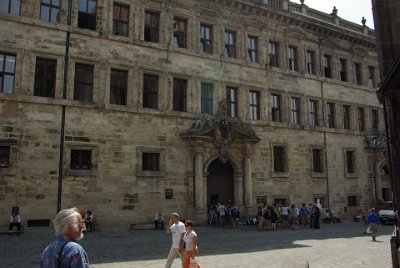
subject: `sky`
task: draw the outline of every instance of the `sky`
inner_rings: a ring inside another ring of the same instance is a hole
[[[338,9],[338,16],[341,18],[361,25],[361,21],[363,16],[367,20],[366,24],[369,28],[374,29],[374,25],[373,21],[371,0],[305,0],[304,4],[311,8],[327,13],[331,14],[334,6]],[[300,4],[300,0],[290,0],[290,2],[296,3]]]

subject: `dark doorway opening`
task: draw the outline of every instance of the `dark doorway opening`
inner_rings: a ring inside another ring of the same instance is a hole
[[[223,163],[217,159],[210,164],[208,168],[207,187],[207,203],[209,208],[212,203],[216,203],[220,202],[226,204],[230,201],[234,204],[234,171],[230,163]]]

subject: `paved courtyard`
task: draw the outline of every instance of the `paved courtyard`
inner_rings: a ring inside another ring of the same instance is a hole
[[[274,267],[288,267],[288,263],[298,261],[303,262],[308,261],[311,268],[322,267],[361,268],[391,267],[390,245],[389,241],[393,226],[389,225],[383,226],[377,242],[372,242],[371,237],[363,235],[363,224],[356,222],[346,221],[339,224],[321,224],[321,229],[317,230],[301,228],[295,230],[285,229],[280,229],[276,231],[257,231],[254,226],[242,226],[236,229],[213,227],[194,227],[199,237],[199,259],[203,267],[243,268]],[[139,267],[154,268],[164,267],[171,242],[171,237],[160,230],[136,230],[103,228],[98,231],[87,234],[81,242],[88,254],[93,268],[132,268]],[[53,230],[49,228],[26,228],[25,233],[19,236],[15,235],[9,236],[5,233],[0,233],[0,268],[16,267],[21,268],[39,267],[41,251],[53,240]],[[177,258],[172,268],[180,268]]]

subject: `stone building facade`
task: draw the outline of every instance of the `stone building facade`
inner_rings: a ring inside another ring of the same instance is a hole
[[[10,0],[7,7],[0,6],[0,57],[1,61],[0,114],[0,218],[7,218],[12,207],[18,207],[28,225],[47,224],[58,209],[72,206],[92,210],[103,226],[136,224],[150,222],[158,210],[166,214],[176,211],[184,217],[206,224],[208,207],[211,202],[235,202],[244,215],[253,214],[262,202],[296,204],[316,202],[344,217],[350,217],[359,209],[390,198],[390,181],[385,174],[387,162],[379,140],[366,138],[384,127],[382,109],[375,92],[379,75],[374,32],[364,25],[353,24],[339,17],[337,9],[331,14],[324,14],[305,5],[282,0],[242,1],[219,0],[205,1],[76,0],[68,1]]]

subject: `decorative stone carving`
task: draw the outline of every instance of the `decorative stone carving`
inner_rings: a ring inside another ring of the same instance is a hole
[[[386,145],[387,141],[387,137],[379,130],[370,135],[366,136],[366,141],[368,145],[369,148],[373,149],[377,149],[382,148]]]
[[[203,138],[212,138],[215,144],[220,150],[220,157],[222,162],[227,162],[229,155],[229,148],[232,142],[247,142],[256,143],[260,141],[260,139],[256,134],[254,130],[250,124],[244,122],[237,118],[232,118],[227,115],[227,101],[218,101],[218,111],[214,118],[209,117],[200,119],[191,123],[188,129],[180,134],[184,139]]]

